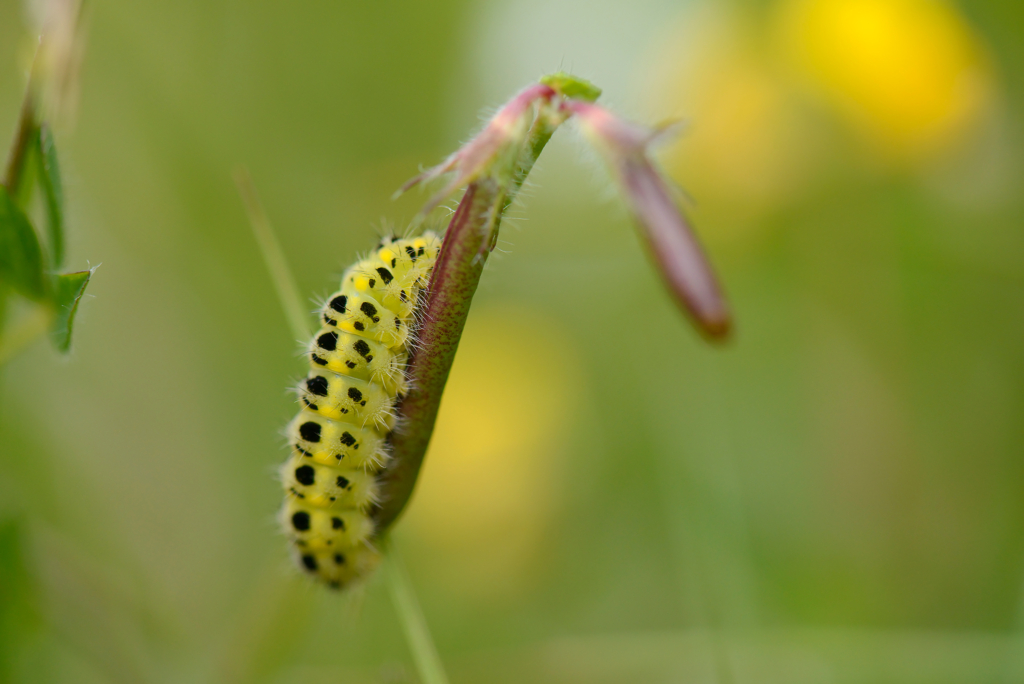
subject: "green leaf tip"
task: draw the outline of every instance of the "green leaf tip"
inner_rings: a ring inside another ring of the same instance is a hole
[[[6,187],[0,185],[0,281],[6,282],[13,288],[29,298],[37,300],[44,299],[47,293],[47,284],[44,272],[42,252],[36,233],[27,217],[11,196]]]
[[[55,347],[61,352],[65,353],[69,351],[74,320],[79,303],[95,268],[85,271],[57,275],[54,280],[54,299],[55,315],[51,329],[51,339]]]
[[[600,96],[603,90],[586,80],[560,71],[541,77],[539,82],[552,88],[565,97],[582,100],[588,102],[595,102]]]

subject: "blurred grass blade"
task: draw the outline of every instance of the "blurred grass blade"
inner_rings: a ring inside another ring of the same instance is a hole
[[[24,622],[33,611],[31,605],[32,583],[32,575],[27,565],[24,524],[16,519],[6,519],[0,525],[0,585],[3,589],[0,593],[0,624],[8,625],[19,622]],[[11,620],[12,613],[20,613],[20,620]]]
[[[46,279],[44,275],[42,255],[38,238],[29,220],[13,200],[5,187],[0,186],[0,279],[9,284],[27,297],[38,300],[46,296]]]
[[[14,140],[12,143],[2,184],[14,196],[20,198],[24,195],[25,186],[32,185],[27,182],[28,177],[25,172],[28,161],[38,136],[38,128],[36,124],[36,117],[35,100],[33,96],[33,85],[31,81],[26,87],[26,94],[22,104]]]
[[[39,130],[38,143],[38,167],[40,183],[44,196],[53,268],[59,267],[63,261],[64,251],[64,229],[63,190],[56,150],[49,127],[43,125]]]
[[[423,684],[448,684],[449,681],[433,641],[423,613],[400,557],[396,551],[392,540],[387,540],[385,567],[392,599],[406,635],[417,671]]]
[[[80,301],[91,278],[93,270],[58,275],[55,279],[54,293],[55,317],[51,331],[51,338],[55,347],[60,351],[65,353],[69,350],[75,315]]]
[[[257,194],[249,172],[244,166],[237,166],[234,172],[234,178],[248,215],[250,224],[292,332],[296,339],[305,343],[312,335],[308,316],[302,302],[294,277]]]
[[[39,623],[39,615],[35,604],[36,594],[27,560],[24,526],[19,520],[5,520],[0,525],[0,682],[14,681],[19,656],[31,640],[34,629]]]

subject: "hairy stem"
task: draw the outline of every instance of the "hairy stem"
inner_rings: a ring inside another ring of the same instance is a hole
[[[450,223],[435,266],[422,316],[424,323],[419,333],[418,350],[408,368],[411,389],[401,402],[399,428],[392,433],[393,458],[391,466],[382,473],[382,504],[375,514],[379,530],[385,530],[397,518],[410,497],[433,431],[442,395],[488,252],[492,224],[502,205],[503,195],[494,182],[484,180],[468,187]]]
[[[495,243],[502,217],[511,205],[547,143],[564,118],[541,116],[534,122],[507,187],[490,177],[483,178],[469,185],[449,225],[435,266],[423,311],[423,323],[418,336],[417,351],[409,362],[408,373],[411,389],[398,407],[399,427],[391,435],[393,460],[381,477],[381,504],[374,513],[379,535],[398,518],[410,498],[432,435],[442,396],[474,295],[488,255]]]

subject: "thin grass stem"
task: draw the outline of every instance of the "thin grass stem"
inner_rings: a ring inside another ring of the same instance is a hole
[[[33,142],[37,127],[33,89],[33,85],[30,81],[26,86],[26,93],[20,111],[15,137],[12,143],[2,183],[13,196],[20,195],[24,172],[29,152]]]
[[[308,313],[303,305],[297,284],[257,193],[248,170],[240,164],[234,171],[234,179],[246,209],[254,236],[260,248],[267,269],[289,326],[296,339],[307,340],[312,334]]]
[[[422,684],[448,684],[448,678],[430,632],[421,608],[400,556],[389,539],[386,544],[385,570],[392,599],[407,639],[415,665],[420,677]]]

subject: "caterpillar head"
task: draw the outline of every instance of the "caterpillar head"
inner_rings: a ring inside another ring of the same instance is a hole
[[[441,242],[440,238],[430,230],[420,236],[409,240],[393,240],[380,246],[374,256],[381,262],[389,266],[396,280],[403,282],[413,281],[426,275],[435,261],[440,248]]]
[[[360,261],[344,273],[342,280],[342,287],[352,293],[369,296],[386,308],[394,311],[403,319],[408,319],[415,310],[419,294],[427,285],[431,268],[439,251],[441,242],[435,234],[427,233],[411,240],[395,240],[383,244],[371,258]]]

